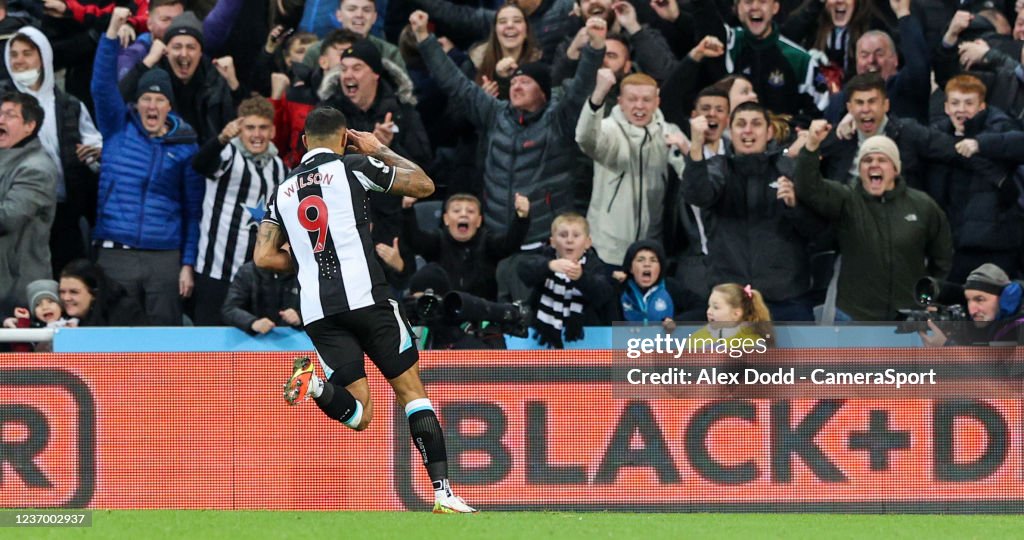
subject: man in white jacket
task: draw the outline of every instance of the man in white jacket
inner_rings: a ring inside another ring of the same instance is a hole
[[[659,108],[660,101],[658,83],[648,75],[632,74],[622,80],[617,104],[606,119],[603,101],[617,82],[612,70],[605,68],[598,70],[596,84],[588,103],[584,104],[576,129],[576,140],[583,152],[595,161],[592,194],[587,215],[594,247],[603,261],[614,266],[621,265],[629,244],[645,238],[661,239],[664,202],[669,164],[681,177],[684,162],[683,155],[688,149],[688,142],[677,125],[666,122]]]

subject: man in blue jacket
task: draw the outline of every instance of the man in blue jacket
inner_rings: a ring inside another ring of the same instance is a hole
[[[204,186],[202,178],[191,168],[191,160],[198,149],[195,131],[171,110],[174,98],[169,74],[160,69],[151,69],[140,78],[133,107],[126,104],[118,91],[117,72],[117,30],[130,14],[127,8],[114,9],[107,32],[100,42],[95,62],[92,83],[97,125],[105,141],[100,179],[97,221],[93,236],[98,245],[98,262],[112,279],[121,284],[144,308],[152,325],[179,326],[183,320],[180,296],[189,296],[192,290]]]

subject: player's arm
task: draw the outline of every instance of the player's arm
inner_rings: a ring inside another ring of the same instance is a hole
[[[435,188],[432,180],[416,163],[399,155],[383,144],[371,133],[348,129],[348,143],[350,148],[356,152],[376,159],[394,169],[394,178],[387,192],[393,195],[414,197],[418,199],[424,198],[432,194]]]
[[[293,271],[291,254],[283,248],[286,239],[279,225],[268,221],[263,221],[260,225],[253,255],[254,264],[260,268],[277,272],[289,272]]]

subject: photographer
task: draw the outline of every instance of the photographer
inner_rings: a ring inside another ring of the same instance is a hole
[[[963,286],[963,292],[969,316],[973,324],[962,323],[952,328],[946,327],[945,331],[929,319],[927,324],[932,333],[919,332],[923,343],[926,347],[935,347],[959,345],[986,345],[1009,342],[1024,343],[1021,338],[1021,330],[1024,326],[1024,309],[1022,309],[1022,282],[1011,282],[1005,272],[999,267],[987,262],[971,272]]]
[[[425,327],[421,334],[421,349],[505,349],[504,333],[526,338],[530,319],[528,309],[519,303],[507,304],[493,302],[467,292],[453,291],[448,275],[440,264],[430,263],[417,272],[410,280],[409,295],[403,299],[413,325]]]

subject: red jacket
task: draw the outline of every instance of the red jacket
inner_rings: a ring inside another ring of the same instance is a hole
[[[274,144],[278,149],[279,155],[288,168],[293,168],[299,163],[306,150],[301,140],[301,136],[304,130],[304,123],[309,112],[314,108],[314,104],[301,103],[288,100],[287,95],[277,99],[271,99],[275,112],[274,122],[275,130]]]
[[[92,25],[100,24],[97,19],[109,15],[117,5],[114,0],[65,0],[69,12],[72,18],[81,24]],[[137,32],[141,34],[148,31],[147,25],[149,0],[129,0],[129,8],[135,14],[127,20]]]

